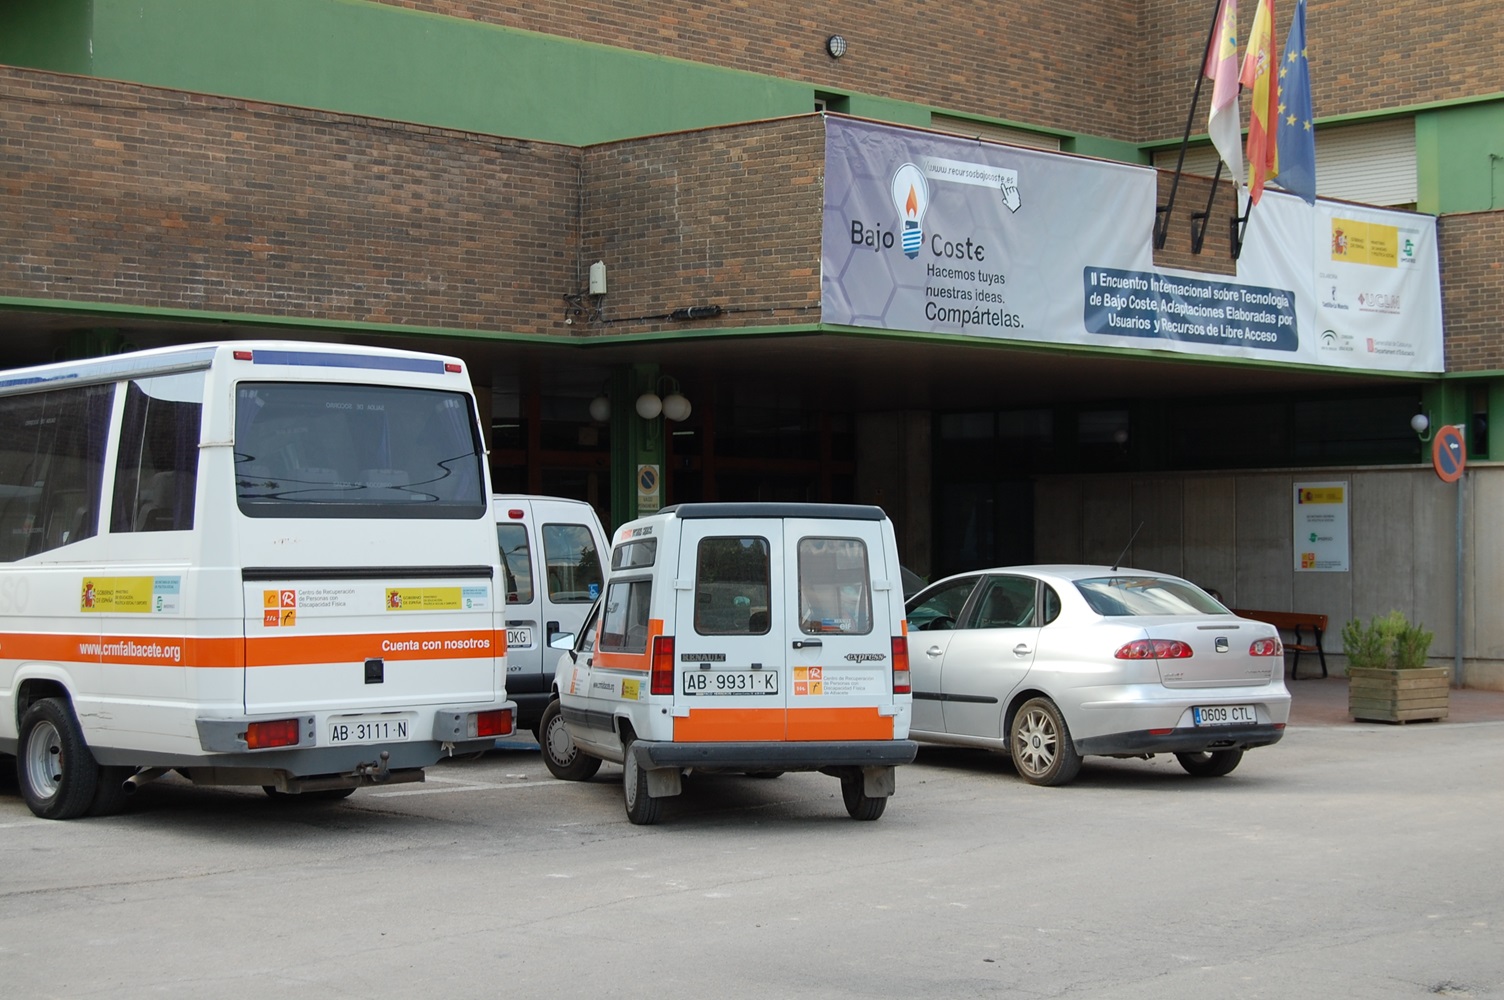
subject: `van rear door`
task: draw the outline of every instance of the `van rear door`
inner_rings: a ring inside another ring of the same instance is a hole
[[[788,698],[787,739],[794,741],[893,739],[894,735],[893,701],[893,621],[901,615],[898,567],[889,563],[884,542],[883,520],[788,518],[782,524],[785,538],[784,645],[791,676]]]
[[[683,519],[675,586],[675,703],[688,712],[675,719],[674,740],[696,742],[779,741],[786,739],[786,715],[791,680],[787,668],[788,606],[778,597],[786,571],[782,521],[777,518]]]

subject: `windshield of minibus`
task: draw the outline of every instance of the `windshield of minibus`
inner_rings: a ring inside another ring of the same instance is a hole
[[[240,383],[236,396],[235,441],[237,498],[241,512],[255,517],[479,518],[487,513],[482,461],[483,455],[469,398],[465,393],[386,386],[297,382],[293,383]]]

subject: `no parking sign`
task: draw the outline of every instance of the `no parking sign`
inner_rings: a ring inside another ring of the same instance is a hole
[[[1450,483],[1457,481],[1464,472],[1466,460],[1466,449],[1461,427],[1454,425],[1445,425],[1437,430],[1433,440],[1432,456],[1435,472],[1442,481]]]

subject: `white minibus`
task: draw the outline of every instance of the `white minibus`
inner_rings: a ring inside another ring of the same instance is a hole
[[[505,693],[505,627],[485,452],[469,377],[456,359],[373,347],[259,341],[166,348],[0,373],[0,754],[15,754],[20,793],[36,815],[59,819],[117,811],[133,788],[173,770],[196,784],[263,786],[269,795],[340,798],[359,786],[422,780],[424,768],[446,755],[478,752],[513,731],[515,707]]]

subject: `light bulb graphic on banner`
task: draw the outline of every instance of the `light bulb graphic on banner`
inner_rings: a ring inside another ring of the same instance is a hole
[[[926,180],[921,169],[912,163],[903,163],[895,173],[892,179],[890,193],[899,218],[903,220],[901,243],[904,254],[911,259],[917,258],[923,241],[922,221],[929,206],[929,194]]]

